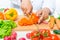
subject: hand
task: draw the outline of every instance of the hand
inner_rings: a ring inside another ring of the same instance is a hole
[[[26,15],[31,13],[32,9],[32,4],[31,6],[30,0],[22,0],[21,7],[22,10],[25,15],[26,13]]]
[[[40,17],[38,21],[38,23],[41,23],[44,19],[48,18],[50,11],[50,9],[48,8],[43,8],[42,10],[38,10],[37,12],[37,16],[39,16]]]

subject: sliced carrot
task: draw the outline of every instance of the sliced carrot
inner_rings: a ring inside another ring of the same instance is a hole
[[[32,19],[34,24],[36,24],[38,21],[39,17],[35,15],[37,14],[33,13],[32,13],[30,17],[30,19]]]
[[[30,15],[31,14],[26,15],[29,17],[25,18],[25,17],[18,21],[18,24],[21,26],[25,26],[35,24],[38,22],[39,17],[37,16],[35,16],[37,15],[33,13]]]
[[[56,19],[56,23],[58,28],[60,29],[60,20],[58,19]]]
[[[53,16],[50,16],[49,27],[52,28],[54,27],[55,19]]]
[[[18,24],[22,26],[24,25],[24,26],[28,25],[28,20],[26,18],[22,18],[19,22],[18,20]]]

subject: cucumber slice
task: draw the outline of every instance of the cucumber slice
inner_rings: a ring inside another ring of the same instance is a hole
[[[53,30],[53,33],[60,35],[60,30]]]

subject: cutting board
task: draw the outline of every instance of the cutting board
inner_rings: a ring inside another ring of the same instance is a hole
[[[51,29],[48,24],[43,23],[39,24],[35,24],[26,26],[22,26],[18,25],[18,21],[22,18],[27,16],[24,16],[20,15],[19,17],[18,15],[17,21],[16,19],[17,27],[12,30],[15,31],[28,31],[41,29],[47,29],[51,30]],[[56,24],[55,24],[52,30],[57,29],[58,29]]]

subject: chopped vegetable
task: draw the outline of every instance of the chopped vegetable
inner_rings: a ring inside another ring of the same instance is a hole
[[[54,34],[50,34],[52,35],[50,36],[52,39],[53,40],[60,40],[58,36]]]
[[[53,30],[54,33],[60,35],[60,30]]]
[[[56,24],[59,29],[60,29],[60,20],[58,19],[56,19]]]
[[[50,16],[49,27],[52,28],[54,27],[55,22],[55,18],[52,16]]]
[[[4,18],[3,12],[0,12],[0,20],[3,20]]]
[[[30,39],[33,40],[60,40],[58,36],[55,34],[51,34],[50,30],[46,29],[41,29],[37,31],[33,31],[28,35],[30,35]]]
[[[34,37],[36,38],[32,38],[31,40],[39,40],[39,37]]]
[[[2,38],[6,36],[9,36],[11,34],[12,28],[15,28],[17,26],[16,23],[10,20],[0,20],[0,38]]]
[[[25,17],[18,21],[18,24],[21,26],[25,26],[35,24],[37,23],[39,18],[37,17],[39,16],[35,16],[37,15],[33,13],[30,15],[28,15],[28,18],[25,18]]]
[[[38,21],[39,17],[38,16],[37,17],[35,13],[31,13],[31,15],[29,15],[29,21],[32,20],[35,25]]]
[[[51,37],[47,37],[42,40],[52,40],[52,38]]]

